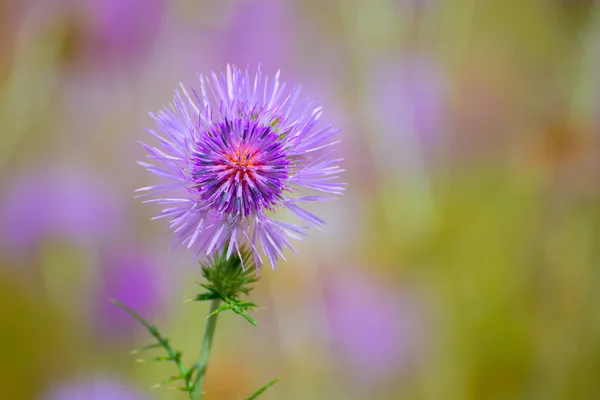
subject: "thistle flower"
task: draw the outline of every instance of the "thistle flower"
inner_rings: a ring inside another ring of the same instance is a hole
[[[297,103],[300,87],[291,87],[291,82],[279,83],[279,71],[271,82],[258,71],[252,78],[247,70],[243,71],[228,65],[225,74],[200,75],[200,92],[176,89],[173,103],[156,114],[150,114],[156,123],[156,128],[146,130],[160,140],[160,149],[142,143],[149,153],[148,157],[159,162],[159,166],[140,161],[149,171],[173,182],[137,189],[154,195],[179,188],[185,189],[185,195],[178,198],[155,198],[151,200],[167,206],[156,218],[170,218],[175,237],[172,247],[183,244],[207,255],[228,245],[227,259],[234,249],[242,259],[240,249],[243,241],[252,248],[254,261],[258,266],[263,263],[260,253],[265,254],[274,268],[285,247],[294,250],[288,238],[301,239],[308,227],[284,222],[274,218],[273,212],[280,207],[289,210],[309,225],[318,228],[324,224],[323,220],[301,207],[298,203],[331,199],[331,194],[341,194],[345,186],[337,181],[341,158],[334,158],[331,138],[339,131],[331,126],[317,127],[323,110],[318,103],[308,100],[301,105]],[[298,196],[301,189],[310,189],[322,192],[327,196]]]

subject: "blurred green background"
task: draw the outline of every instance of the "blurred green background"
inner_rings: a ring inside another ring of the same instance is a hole
[[[347,192],[341,199],[311,209],[328,222],[326,233],[314,231],[275,271],[265,268],[251,298],[263,307],[255,313],[258,329],[232,314],[220,318],[207,380],[207,399],[242,399],[274,377],[282,378],[261,399],[419,399],[436,400],[539,399],[599,399],[600,387],[600,4],[592,0],[221,0],[0,0],[0,395],[0,399],[87,400],[185,399],[184,392],[149,387],[175,373],[172,364],[138,364],[128,350],[149,343],[148,334],[106,300],[117,297],[160,325],[189,363],[195,361],[208,306],[182,302],[198,292],[199,262],[183,250],[167,251],[172,237],[166,221],[150,221],[159,209],[134,198],[133,190],[156,180],[135,163],[145,155],[137,140],[150,140],[141,127],[153,125],[147,114],[167,105],[178,82],[198,87],[196,73],[223,69],[227,62],[272,74],[281,68],[283,77],[303,85],[303,95],[321,100],[325,108],[324,121],[340,126]]]

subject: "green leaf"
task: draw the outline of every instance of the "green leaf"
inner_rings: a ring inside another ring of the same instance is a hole
[[[146,321],[138,314],[135,311],[124,304],[116,300],[112,299],[108,300],[111,302],[122,309],[128,313],[137,320],[154,336],[156,336],[156,328],[154,327]]]
[[[211,313],[206,317],[207,319],[221,312],[231,308],[229,304],[227,303],[226,303],[219,307]]]
[[[175,357],[171,356],[158,356],[147,359],[146,361],[150,362],[163,361],[176,361],[179,357],[179,355]]]
[[[185,380],[185,377],[179,376],[173,376],[152,386],[151,389],[155,389],[161,387],[162,387],[167,384],[169,384],[175,382],[179,380]]]
[[[279,381],[279,378],[276,378],[263,386],[259,389],[246,400],[255,400],[260,395],[264,392],[270,387],[272,386]]]
[[[256,327],[258,326],[257,322],[250,316],[246,313],[243,311],[236,311],[235,309],[233,310],[236,314],[240,315],[253,325]]]
[[[137,349],[132,350],[131,353],[132,354],[136,354],[144,351],[148,351],[154,349],[161,348],[164,346],[160,343],[153,343],[155,344],[151,344],[143,346]]]

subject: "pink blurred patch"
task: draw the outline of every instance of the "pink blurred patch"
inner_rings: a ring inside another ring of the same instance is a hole
[[[39,166],[19,175],[14,176],[11,182],[3,188],[3,193],[0,199],[0,245],[7,254],[14,256],[25,256],[34,252],[43,241],[52,237],[58,237],[75,244],[86,244],[102,242],[117,234],[122,229],[123,211],[120,203],[107,183],[99,177],[84,171],[78,166],[48,167]]]
[[[398,135],[408,132],[413,132],[426,142],[433,140],[439,134],[443,127],[443,121],[446,111],[444,99],[446,89],[441,69],[431,59],[417,55],[411,55],[396,60],[380,61],[373,64],[371,94],[373,102],[377,107],[376,116],[387,130],[386,134],[391,136]]]
[[[161,28],[166,7],[165,0],[85,0],[77,2],[82,11],[84,24],[82,27],[84,38],[82,51],[93,61],[102,65],[112,62],[122,62],[135,63],[141,61],[150,50]]]
[[[42,400],[137,400],[149,400],[153,397],[144,394],[139,390],[128,384],[112,377],[97,376],[97,377],[69,381],[57,384],[46,394],[41,397]]]
[[[155,316],[161,303],[163,291],[166,285],[160,273],[160,269],[155,264],[151,255],[134,246],[122,247],[115,249],[108,249],[101,255],[101,263],[100,278],[98,284],[99,289],[96,301],[94,316],[94,324],[98,326],[104,336],[117,337],[131,332],[133,328],[139,325],[137,321],[123,310],[109,301],[110,299],[118,300],[134,310],[144,318],[150,320]]]
[[[282,64],[290,59],[293,49],[293,16],[288,2],[275,0],[260,0],[258,1],[248,1],[240,2],[230,23],[226,25],[223,34],[225,38],[224,57],[226,61],[242,67],[249,65],[253,68],[260,64],[270,73],[285,66]]]
[[[398,372],[408,368],[418,355],[421,344],[421,336],[423,329],[423,319],[416,301],[406,293],[401,293],[373,277],[357,270],[343,269],[331,274],[325,283],[325,305],[333,342],[342,362],[355,381],[364,386],[374,386],[393,377],[398,377]]]

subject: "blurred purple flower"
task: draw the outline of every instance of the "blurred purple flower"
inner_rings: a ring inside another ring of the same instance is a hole
[[[103,252],[101,259],[101,276],[99,282],[99,289],[96,306],[98,312],[93,314],[98,318],[95,322],[101,328],[103,335],[110,334],[119,335],[137,325],[136,321],[120,308],[107,300],[114,299],[124,303],[146,318],[151,318],[156,313],[160,303],[164,286],[158,268],[154,264],[148,253],[134,247],[130,246]]]
[[[439,0],[395,0],[395,5],[400,8],[402,12],[406,12],[412,10],[420,12],[429,10],[432,7],[440,2]]]
[[[64,60],[69,64],[95,70],[101,70],[108,67],[136,66],[142,64],[146,57],[151,51],[154,43],[161,31],[166,9],[166,0],[32,0],[30,14],[35,21],[32,25],[41,29],[36,35],[53,35],[58,26],[66,34],[63,39],[62,46]]]
[[[226,42],[224,49],[226,60],[238,65],[261,65],[267,69],[275,70],[282,65],[281,63],[289,59],[292,46],[290,42],[292,38],[291,32],[294,20],[291,15],[289,2],[277,0],[261,0],[249,2],[245,1],[239,3],[231,21],[226,27],[224,34]]]
[[[93,377],[95,378],[84,380],[76,380],[58,385],[52,388],[48,393],[41,397],[42,400],[137,400],[150,400],[149,396],[143,395],[133,387],[126,384],[116,379],[107,377]]]
[[[228,66],[225,74],[200,76],[201,85],[199,93],[176,90],[173,104],[153,115],[157,127],[147,131],[160,140],[160,148],[143,145],[149,152],[148,158],[158,161],[160,166],[143,162],[139,163],[155,175],[169,179],[170,183],[142,188],[137,191],[163,195],[165,191],[184,189],[188,192],[181,198],[160,198],[151,200],[167,206],[156,218],[169,217],[176,234],[174,245],[184,244],[208,255],[228,245],[228,256],[234,251],[240,252],[240,241],[249,243],[252,248],[256,265],[262,264],[259,247],[274,267],[284,248],[292,248],[288,238],[300,239],[308,227],[279,221],[269,214],[277,208],[285,208],[312,226],[318,227],[325,222],[297,204],[331,199],[330,194],[342,194],[345,185],[337,182],[340,158],[334,158],[331,138],[339,131],[331,126],[317,127],[323,108],[310,100],[301,105],[295,103],[301,88],[291,86],[289,82],[279,83],[279,73],[271,80],[262,76],[260,70],[252,77],[249,72]],[[300,189],[310,189],[324,192],[327,196],[294,196]]]
[[[81,243],[85,244],[106,239],[119,232],[122,218],[119,203],[111,193],[111,189],[96,177],[72,166],[61,169],[55,168],[41,167],[20,175],[14,176],[12,181],[4,188],[0,201],[0,244],[9,255],[20,256],[32,253],[47,238],[56,236],[64,238],[73,243]]]
[[[406,296],[402,296],[383,283],[372,279],[370,275],[345,270],[331,275],[325,282],[325,308],[334,344],[353,377],[362,385],[371,386],[397,375],[399,370],[409,365],[417,355],[420,344],[419,338],[422,328],[422,321],[417,314],[416,304]]]
[[[141,60],[151,49],[152,45],[160,30],[166,5],[164,0],[76,0],[74,7],[80,7],[83,20],[82,33],[82,50],[86,56],[95,63],[102,65],[115,61],[136,62]]]
[[[442,73],[438,66],[431,60],[423,56],[406,56],[401,61],[395,60],[374,64],[372,74],[372,101],[378,113],[377,117],[388,131],[388,135],[399,135],[405,132],[412,132],[427,142],[442,129],[445,110],[444,98],[445,90]]]

